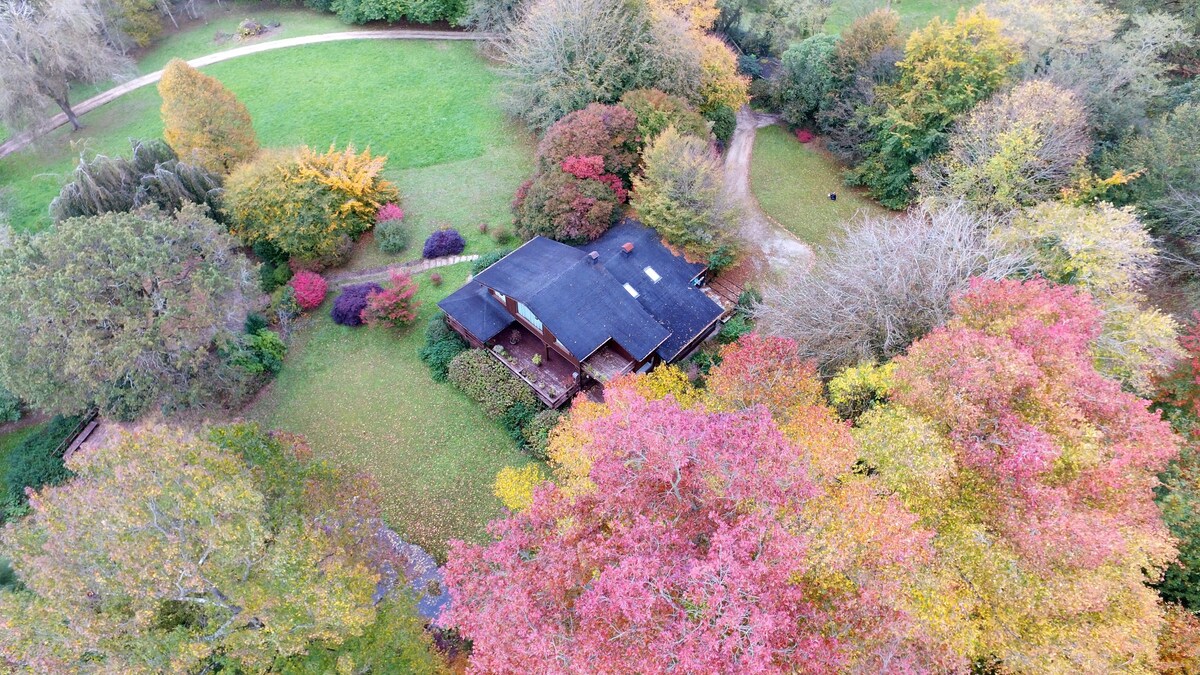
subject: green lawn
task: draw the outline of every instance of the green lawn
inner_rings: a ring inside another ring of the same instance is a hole
[[[424,220],[423,206],[446,206],[440,217],[455,226],[479,223],[473,210],[481,200],[489,205],[508,200],[531,164],[528,138],[511,128],[493,102],[497,79],[470,43],[377,41],[359,41],[311,45],[253,55],[208,67],[204,71],[221,79],[249,107],[261,143],[269,148],[308,144],[317,148],[352,143],[389,156],[388,175],[398,181],[413,217]],[[128,152],[128,138],[161,136],[160,99],[155,88],[140,89],[83,117],[87,127],[76,135],[60,128],[34,147],[0,160],[0,185],[7,188],[12,223],[17,230],[39,230],[50,224],[46,208],[81,154]],[[459,201],[444,205],[439,202],[451,194]],[[475,183],[454,185],[461,178]]]
[[[838,230],[841,223],[852,218],[860,211],[880,214],[885,210],[867,198],[859,191],[845,185],[841,177],[842,167],[831,157],[809,144],[801,144],[784,127],[776,125],[759,129],[756,136],[750,171],[751,189],[765,212],[784,227],[805,241],[817,245],[825,243],[830,235]],[[827,199],[830,192],[837,192],[837,202]]]
[[[924,25],[937,16],[951,20],[961,8],[970,8],[979,3],[962,0],[889,0],[834,0],[825,29],[827,33],[838,34],[848,26],[857,17],[881,7],[890,6],[900,14],[904,30],[911,31]]]
[[[405,539],[418,544],[444,560],[447,539],[458,538],[478,540],[485,536],[485,523],[501,513],[501,503],[490,493],[495,474],[506,465],[520,466],[530,461],[492,420],[452,385],[435,383],[417,356],[426,322],[438,310],[435,303],[465,282],[468,264],[439,268],[445,282],[434,288],[425,274],[419,275],[421,306],[419,320],[402,335],[370,327],[348,328],[334,324],[328,317],[329,302],[314,313],[309,327],[294,341],[282,372],[249,414],[268,426],[304,434],[317,455],[370,473],[383,486],[385,518]]]

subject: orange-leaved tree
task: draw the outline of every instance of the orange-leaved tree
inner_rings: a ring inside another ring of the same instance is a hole
[[[164,138],[180,158],[199,164],[212,171],[227,174],[238,164],[252,158],[258,151],[259,147],[248,110],[219,80],[200,72],[180,59],[173,59],[164,70],[158,88],[163,101],[161,111],[164,124]]]

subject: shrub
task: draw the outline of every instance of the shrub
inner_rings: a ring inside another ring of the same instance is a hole
[[[736,130],[736,114],[734,110],[728,106],[724,105],[720,105],[714,107],[703,113],[704,117],[710,121],[712,125],[712,133],[721,144],[726,145],[730,142]]]
[[[264,262],[259,267],[259,271],[260,287],[264,293],[272,293],[278,288],[288,283],[293,276],[293,272],[290,266],[287,262],[274,263],[270,262]]]
[[[271,296],[271,301],[269,309],[271,313],[281,324],[297,317],[302,311],[296,298],[294,289],[288,284],[277,289]]]
[[[252,312],[246,316],[243,326],[243,332],[246,334],[252,334],[256,333],[260,330],[268,328],[269,324],[268,320],[263,314],[256,312]]]
[[[525,447],[525,439],[523,433],[524,428],[530,424],[541,408],[540,404],[529,404],[522,402],[517,402],[510,406],[499,418],[500,425],[511,438],[521,447]]]
[[[380,206],[399,197],[398,189],[381,176],[387,157],[374,157],[367,151],[358,153],[350,146],[341,152],[332,148],[319,154],[305,147],[298,151],[266,153],[239,168],[228,178],[225,198],[231,232],[250,245],[268,242],[304,267],[322,267],[337,263],[349,252],[353,240],[373,226]]]
[[[754,328],[753,323],[749,317],[740,312],[735,314],[723,324],[717,336],[717,342],[724,345],[736,342],[744,335],[751,333]]]
[[[522,404],[535,409],[539,404],[535,393],[514,375],[506,366],[482,349],[471,349],[460,354],[451,361],[448,368],[448,379],[473,400],[480,404],[485,413],[499,420],[513,405]]]
[[[476,260],[472,262],[471,271],[471,275],[476,275],[497,262],[512,252],[512,249],[501,249],[488,252],[481,255]]]
[[[317,273],[305,270],[301,270],[294,275],[289,283],[294,293],[296,302],[302,311],[310,311],[320,306],[325,299],[328,289],[328,284],[324,277]]]
[[[686,100],[652,89],[640,89],[628,92],[620,98],[620,105],[633,113],[637,121],[637,132],[641,146],[649,145],[654,138],[668,127],[673,126],[682,133],[694,135],[706,139],[710,132],[710,124],[704,117],[694,110]]]
[[[366,306],[362,311],[361,317],[364,322],[372,326],[380,325],[392,328],[400,328],[412,322],[416,317],[416,311],[420,303],[413,299],[418,290],[418,286],[407,272],[394,270],[389,273],[391,287],[368,294]]]
[[[424,243],[422,256],[427,259],[460,254],[465,250],[466,241],[455,229],[443,229],[431,233]]]
[[[738,72],[751,78],[757,78],[761,76],[762,72],[762,66],[756,54],[742,54],[738,56]]]
[[[5,483],[8,487],[10,505],[24,505],[27,501],[25,487],[36,490],[46,485],[56,485],[64,482],[74,474],[64,466],[62,453],[65,449],[62,445],[68,435],[81,422],[79,417],[55,416],[46,427],[27,437],[8,453],[5,475]]]
[[[0,424],[15,422],[21,419],[22,415],[22,404],[19,398],[14,395],[0,384]]]
[[[281,369],[288,349],[278,334],[263,327],[255,332],[243,335],[238,345],[230,359],[231,364],[253,375],[268,374],[272,375],[277,374]]]
[[[163,137],[179,157],[190,163],[196,163],[215,173],[228,174],[236,165],[254,157],[259,148],[249,113],[244,105],[216,79],[199,71],[180,59],[173,59],[167,65],[157,86],[162,99]]]
[[[503,246],[507,246],[512,243],[515,235],[506,228],[499,227],[493,230],[492,235],[493,240],[499,245]]]
[[[549,435],[564,413],[554,409],[547,409],[539,412],[524,426],[522,433],[525,446],[532,456],[545,461],[548,457]]]
[[[378,246],[383,253],[396,254],[400,253],[408,248],[410,241],[410,227],[400,219],[392,219],[379,222],[375,229],[375,240]]]
[[[546,170],[560,167],[568,157],[599,156],[603,158],[603,172],[614,174],[626,181],[639,163],[638,118],[626,107],[611,105],[592,104],[562,118],[549,128],[539,143],[536,154],[539,170]]]
[[[222,177],[200,165],[178,161],[174,151],[161,140],[145,141],[131,140],[131,158],[98,155],[89,161],[81,160],[70,180],[50,204],[50,211],[56,223],[76,216],[91,216],[114,211],[130,211],[142,206],[153,205],[168,212],[177,210],[190,201],[207,206],[212,217],[221,218]]]
[[[611,185],[599,180],[579,178],[556,167],[538,173],[519,188],[513,203],[514,218],[517,230],[522,238],[528,239],[539,235],[566,242],[590,241],[600,236],[617,220],[620,214],[618,197]]]
[[[710,151],[707,143],[697,137],[680,135],[674,128],[667,128],[644,153],[644,175],[635,177],[632,203],[644,223],[657,231],[671,244],[698,258],[705,258],[720,248],[731,244],[735,225],[733,205],[726,198],[722,166]]]
[[[344,287],[331,308],[331,316],[335,323],[352,327],[360,326],[363,322],[362,314],[367,305],[369,295],[382,291],[383,287],[375,283],[364,283]]]
[[[453,359],[468,349],[468,343],[446,323],[444,315],[438,312],[430,321],[427,327],[425,337],[425,343],[419,352],[419,357],[430,369],[432,379],[437,382],[446,382],[448,375],[448,368]]]
[[[443,278],[439,272],[434,272],[430,274],[429,280],[431,284],[436,287],[441,285],[443,281]]]
[[[815,138],[814,134],[809,129],[798,129],[795,134],[797,141],[803,144],[811,143]]]
[[[315,0],[323,4],[327,3],[328,10],[336,13],[339,19],[348,24],[362,24],[379,21],[385,21],[389,23],[405,22],[422,23],[431,23],[443,21],[456,25],[466,14],[469,3],[464,0]]]
[[[388,221],[399,220],[403,220],[404,216],[404,211],[395,202],[389,202],[380,207],[376,214],[376,224],[378,225]]]

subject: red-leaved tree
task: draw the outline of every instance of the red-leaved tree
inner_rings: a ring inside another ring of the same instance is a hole
[[[572,432],[587,459],[592,489],[572,494],[548,482],[536,490],[528,510],[491,524],[492,544],[453,543],[445,577],[453,602],[440,621],[473,641],[472,671],[492,673],[715,673],[920,671],[963,664],[927,645],[904,606],[902,578],[928,560],[928,539],[898,501],[875,491],[866,477],[847,476],[847,490],[813,479],[801,446],[777,430],[764,406],[728,412],[680,408],[675,396],[649,402],[628,385],[607,387],[605,403],[576,406],[586,413],[571,420]],[[853,443],[846,428],[833,423],[828,443]]]
[[[366,306],[362,311],[361,319],[370,326],[381,325],[392,328],[400,328],[412,322],[416,317],[416,313],[419,303],[414,299],[419,287],[407,272],[393,269],[390,273],[390,287],[374,292],[367,296]]]

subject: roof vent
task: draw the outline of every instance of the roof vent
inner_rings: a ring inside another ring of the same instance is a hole
[[[598,251],[593,251],[588,254],[588,260],[590,264],[594,264],[598,260],[599,256]]]
[[[630,254],[634,250],[634,246],[632,242],[627,242],[621,247],[625,254]]]

